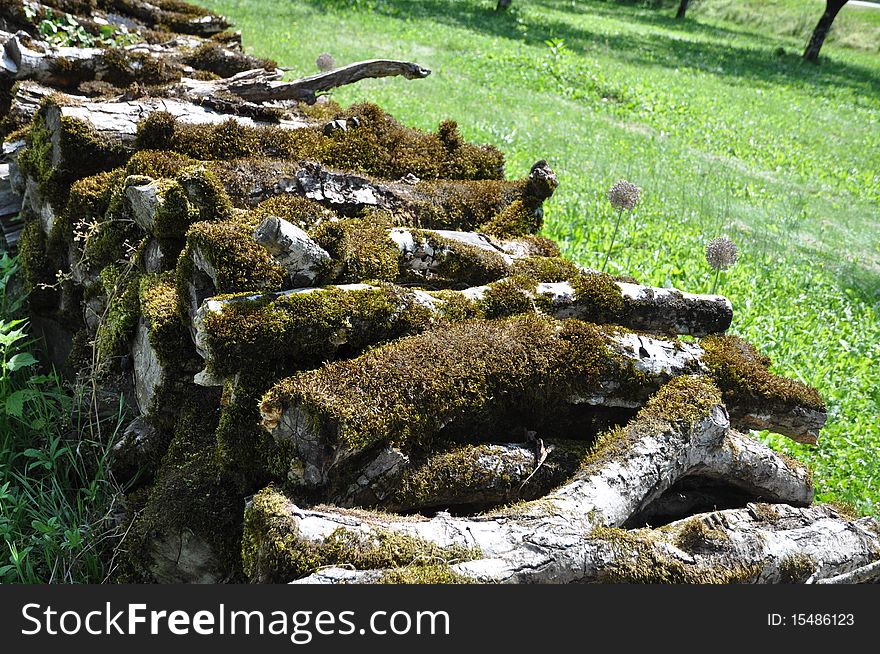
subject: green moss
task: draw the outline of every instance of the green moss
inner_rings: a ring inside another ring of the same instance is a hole
[[[747,566],[723,566],[699,568],[695,565],[686,563],[663,551],[659,544],[654,542],[655,537],[650,530],[627,531],[615,528],[597,528],[588,535],[588,539],[609,542],[615,551],[615,560],[604,569],[601,580],[608,583],[667,584],[719,584],[748,583],[754,580],[762,570],[759,565]]]
[[[53,226],[53,238],[58,237],[68,244],[73,242],[75,233],[85,234],[89,226],[103,221],[110,205],[111,196],[116,184],[120,183],[122,176],[120,169],[108,172],[103,172],[77,181],[71,186],[67,203],[63,211],[57,218]]]
[[[515,199],[508,205],[504,207],[493,217],[479,227],[479,231],[502,237],[515,237],[539,232],[543,224],[543,212],[541,208],[521,199]]]
[[[529,278],[523,277],[512,277],[498,281],[488,286],[481,299],[477,301],[481,315],[489,319],[509,317],[520,314],[532,313],[536,311],[534,300],[535,282]]]
[[[586,392],[617,365],[607,346],[605,333],[598,326],[578,321],[558,322],[530,314],[506,320],[473,321],[403,339],[373,350],[355,360],[330,363],[319,370],[301,373],[277,383],[262,400],[261,410],[269,423],[293,404],[304,409],[314,422],[313,427],[326,441],[357,449],[376,443],[429,446],[442,429],[446,434],[465,427],[468,432],[499,429],[505,420],[516,420],[518,424],[536,423],[564,407],[567,396]],[[401,383],[401,371],[419,371],[406,377],[406,384]],[[520,422],[525,411],[529,419]]]
[[[530,256],[513,261],[512,274],[531,278],[543,283],[548,283],[568,281],[574,279],[579,279],[582,274],[580,269],[573,263],[558,256]]]
[[[189,285],[196,275],[193,260],[197,248],[213,267],[216,294],[246,292],[258,292],[280,290],[285,278],[285,270],[272,259],[267,250],[255,242],[252,235],[255,224],[251,218],[245,216],[223,221],[197,222],[190,227],[186,235],[186,245],[178,260],[176,272],[178,292],[181,302],[189,302]],[[186,304],[182,304],[183,314],[187,313]]]
[[[327,360],[354,355],[373,345],[423,330],[430,324],[430,317],[425,308],[408,300],[401,289],[391,286],[383,286],[375,289],[348,291],[329,288],[314,292],[288,294],[262,303],[230,303],[219,313],[211,313],[204,322],[212,357],[209,363],[213,371],[223,376],[233,375],[240,370],[255,367],[268,371],[282,372],[312,368]]]
[[[30,220],[25,224],[20,235],[18,243],[19,260],[22,268],[25,290],[28,294],[28,300],[31,307],[35,309],[48,308],[54,306],[58,300],[58,292],[56,288],[47,288],[43,285],[54,286],[57,282],[56,273],[60,268],[60,262],[54,260],[48,250],[47,240],[38,220]]]
[[[199,165],[198,161],[178,153],[162,151],[159,143],[156,149],[146,149],[134,153],[125,166],[126,175],[138,175],[150,177],[155,179],[166,178],[174,178],[187,167]],[[158,114],[152,113],[151,117]]]
[[[675,535],[675,545],[684,550],[691,553],[698,553],[706,549],[712,550],[724,545],[729,539],[726,533],[719,528],[711,527],[701,518],[695,517],[688,520]]]
[[[103,51],[102,58],[103,69],[102,80],[120,88],[124,88],[134,83],[146,85],[162,85],[180,81],[183,70],[181,65],[166,57],[155,57],[146,53],[131,52],[122,48],[108,48]]]
[[[780,561],[779,565],[780,583],[804,583],[817,569],[817,561],[812,557],[802,553],[795,553],[787,556]]]
[[[819,411],[826,411],[826,406],[818,392],[813,388],[802,383],[774,375],[769,369],[771,362],[769,358],[759,353],[753,345],[736,336],[726,335],[722,336],[709,336],[699,341],[705,352],[703,360],[719,386],[727,403],[741,405],[749,401],[759,406],[763,403],[774,401],[802,406]]]
[[[579,272],[568,280],[575,292],[575,299],[581,309],[584,319],[605,322],[613,322],[620,317],[624,302],[620,288],[611,276],[605,273]]]
[[[826,503],[831,507],[844,519],[852,521],[859,519],[861,516],[855,506],[847,502],[840,500]]]
[[[460,292],[442,290],[433,292],[430,294],[444,302],[440,307],[440,317],[447,322],[461,322],[472,319],[485,317],[481,304],[468,298]]]
[[[128,270],[122,265],[105,267],[100,274],[101,283],[108,298],[108,307],[104,318],[99,325],[96,337],[96,346],[101,360],[105,363],[116,357],[126,356],[129,352],[129,345],[134,333],[140,314],[138,278],[135,273]]]
[[[330,254],[329,270],[324,274],[324,278],[330,278],[342,283],[376,280],[394,281],[399,275],[399,253],[397,247],[388,234],[391,225],[379,220],[348,219],[332,222],[322,222],[311,234],[315,241]]]
[[[528,485],[523,485],[526,475],[514,479],[503,466],[493,467],[490,462],[499,461],[500,451],[487,444],[470,444],[450,446],[427,454],[423,462],[414,464],[404,475],[388,504],[408,510],[414,508],[423,509],[441,505],[445,508],[452,504],[484,504],[490,502],[507,502],[520,499],[534,499],[566,481],[578,468],[589,447],[587,442],[567,440],[548,440],[547,444],[552,450]]]
[[[176,418],[169,446],[163,458],[155,481],[149,491],[144,508],[132,528],[126,549],[141,570],[150,567],[152,556],[151,548],[154,538],[168,537],[190,531],[210,546],[216,556],[216,565],[231,581],[240,578],[241,561],[240,557],[243,498],[214,460],[214,434],[218,418],[218,403],[214,392],[190,385],[176,396],[173,409]]]
[[[173,376],[182,376],[198,367],[201,360],[197,355],[189,333],[188,327],[181,318],[179,311],[179,302],[173,273],[167,272],[162,274],[142,276],[139,283],[139,306],[149,329],[149,339],[159,361],[166,373]]]
[[[431,231],[411,230],[415,243],[423,243],[434,252],[431,270],[428,276],[433,286],[441,282],[475,286],[499,279],[507,274],[508,270],[505,260],[499,253],[450,239]],[[404,277],[419,279],[423,275],[405,268]]]
[[[168,114],[154,113],[139,126],[137,148],[168,149],[199,159],[230,159],[259,156],[302,161],[317,161],[329,167],[360,172],[389,179],[398,179],[411,173],[422,179],[501,179],[503,175],[503,156],[492,147],[476,147],[463,143],[454,129],[441,128],[442,135],[427,134],[401,125],[374,105],[355,105],[339,115],[349,123],[349,129],[332,131],[328,136],[320,126],[291,130],[274,127],[249,127],[232,120],[215,125],[192,125],[176,121]],[[213,47],[209,44],[202,47],[206,53]],[[323,107],[321,117],[328,112]]]
[[[582,469],[586,471],[592,470],[608,461],[619,458],[648,433],[660,433],[671,426],[692,426],[710,415],[711,409],[721,403],[721,393],[708,377],[702,376],[691,376],[683,375],[672,379],[661,387],[646,403],[633,420],[623,426],[615,427],[599,434],[588,456],[583,461]]]
[[[183,58],[183,63],[197,69],[211,72],[222,77],[228,77],[244,71],[259,68],[274,69],[278,66],[275,61],[267,59],[256,59],[236,50],[220,45],[215,36],[211,42],[205,42],[198,46],[189,54]]]
[[[432,564],[430,565],[410,566],[388,570],[379,578],[378,583],[385,584],[470,584],[477,583],[471,578],[456,572],[447,564]]]
[[[311,542],[302,538],[288,512],[290,502],[272,486],[255,495],[246,511],[242,552],[245,573],[253,580],[265,582],[287,582],[309,574],[324,566],[350,566],[361,570],[395,568],[406,566],[433,565],[474,559],[480,556],[479,550],[455,546],[443,548],[417,537],[376,527],[368,531],[356,533],[339,528],[320,542]]]
[[[159,191],[162,201],[156,213],[152,232],[157,238],[176,239],[183,238],[189,226],[196,222],[203,222],[228,220],[233,216],[232,205],[224,188],[214,173],[200,166],[182,168],[173,180],[165,179],[159,181]],[[146,180],[136,177],[130,177],[125,184],[142,185]]]

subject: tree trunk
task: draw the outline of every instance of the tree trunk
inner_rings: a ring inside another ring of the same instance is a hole
[[[511,4],[511,0],[497,0],[496,11],[501,12],[505,11],[509,8]]]
[[[808,61],[817,61],[821,48],[831,29],[834,21],[839,12],[848,0],[826,0],[826,8],[815,28],[803,56]]]
[[[676,18],[679,19],[684,19],[689,5],[689,0],[681,0],[677,11]]]

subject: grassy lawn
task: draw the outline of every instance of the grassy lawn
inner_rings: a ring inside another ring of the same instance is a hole
[[[493,0],[361,0],[354,2],[266,2],[262,0],[203,0],[203,4],[230,17],[243,32],[246,48],[292,68],[291,75],[312,74],[316,55],[329,51],[339,64],[374,57],[413,59],[435,71],[426,81],[374,80],[338,91],[333,98],[343,104],[372,100],[409,125],[434,130],[441,119],[453,117],[469,140],[494,143],[508,154],[507,175],[521,177],[536,159],[547,158],[562,184],[546,211],[545,234],[559,241],[566,255],[587,266],[600,266],[614,225],[603,193],[619,177],[644,187],[644,201],[622,229],[609,268],[649,283],[707,293],[713,279],[702,253],[707,240],[725,232],[740,244],[741,262],[724,276],[721,288],[735,306],[734,329],[773,356],[778,372],[817,386],[829,404],[829,421],[818,450],[765,434],[763,439],[815,466],[820,499],[849,501],[862,512],[880,514],[880,141],[880,56],[858,40],[880,25],[880,11],[845,9],[840,31],[826,46],[820,66],[805,64],[798,57],[806,42],[795,26],[805,5],[810,7],[807,32],[818,18],[823,2],[707,0],[696,4],[689,21],[674,21],[671,10],[605,1],[515,0],[509,13],[496,15]],[[755,26],[747,18],[766,6],[768,11]]]

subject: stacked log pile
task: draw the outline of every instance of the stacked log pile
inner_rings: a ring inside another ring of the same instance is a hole
[[[45,0],[0,6],[5,141],[0,169],[0,214],[8,244],[18,243],[33,318],[59,368],[96,381],[95,406],[117,397],[132,415],[114,451],[114,475],[130,490],[122,578],[133,581],[380,582],[823,582],[876,580],[880,525],[814,504],[810,470],[748,437],[748,429],[766,429],[815,445],[827,416],[816,390],[772,373],[770,359],[727,331],[734,313],[726,298],[651,287],[575,266],[538,232],[558,179],[546,161],[537,161],[523,179],[506,180],[500,151],[466,143],[450,120],[431,134],[404,127],[372,104],[342,109],[321,93],[371,76],[427,77],[429,71],[411,62],[367,61],[288,82],[273,63],[245,55],[226,20],[175,0]],[[132,42],[115,47],[70,47],[40,40],[37,24],[46,11],[67,12],[95,35],[124,24]]]

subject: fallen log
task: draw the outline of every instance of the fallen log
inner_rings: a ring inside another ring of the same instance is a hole
[[[392,60],[369,60],[355,63],[329,71],[291,81],[278,81],[280,76],[269,74],[261,70],[244,71],[228,79],[204,81],[187,80],[183,83],[193,96],[214,96],[226,93],[235,95],[249,102],[258,103],[276,101],[297,101],[312,104],[316,102],[319,93],[367,79],[394,76],[402,76],[409,80],[426,78],[431,71],[415,63]]]
[[[77,47],[57,46],[32,38],[24,32],[14,34],[0,31],[0,46],[4,55],[0,61],[0,76],[12,80],[29,80],[58,89],[74,90],[82,83],[88,81],[106,82],[118,88],[124,88],[134,83],[154,86],[180,83],[179,93],[188,87],[184,77],[193,75],[195,70],[204,70],[218,74],[233,72],[253,71],[272,62],[251,57],[241,52],[224,48],[218,44],[196,40],[186,41],[179,38],[159,44],[138,43],[117,48]],[[280,73],[260,68],[266,78],[280,77]],[[204,96],[197,93],[194,97]]]
[[[617,293],[624,311],[607,311],[602,300],[613,293],[615,287],[633,286],[613,281],[607,276],[588,276],[594,285],[579,285],[580,293],[560,292],[560,285],[570,290],[571,284],[539,284],[532,290],[503,282],[459,291],[449,290],[433,293],[411,288],[357,284],[328,286],[310,290],[300,289],[269,294],[245,295],[199,302],[192,307],[194,338],[207,367],[220,378],[233,375],[239,369],[260,361],[283,375],[311,366],[313,348],[318,347],[322,355],[332,359],[342,348],[355,354],[362,348],[387,339],[391,333],[403,335],[421,331],[441,321],[454,322],[487,315],[501,305],[509,305],[516,313],[543,312],[558,318],[576,317],[593,322],[609,321],[626,327],[644,329],[646,322],[641,320],[631,324],[617,316],[634,314],[627,311],[630,294]],[[727,325],[732,312],[728,301],[720,296],[697,296],[657,288],[664,298],[679,297],[694,309],[695,320],[689,321],[668,310],[668,299],[655,305],[650,323],[657,333],[676,333],[685,329],[698,336]],[[339,313],[335,321],[327,321],[321,330],[298,319],[301,312],[318,309],[327,316],[335,304],[345,304],[357,319]],[[639,299],[640,316],[651,316],[645,299]],[[209,291],[193,295],[195,301],[217,293]],[[304,338],[311,344],[309,348],[301,350],[297,345]],[[707,324],[698,321],[703,315],[712,315],[712,321]],[[413,309],[424,314],[428,320],[417,320]],[[389,301],[396,310],[389,315],[385,310]],[[650,294],[653,289],[643,287],[640,297]],[[699,308],[703,302],[716,312]],[[269,342],[277,343],[277,347],[260,347]],[[673,321],[664,323],[664,315]]]
[[[181,2],[161,0],[155,0],[151,3],[140,0],[109,0],[109,5],[118,12],[125,16],[133,17],[149,28],[170,30],[177,33],[204,36],[210,36],[222,32],[231,26],[225,17],[211,13],[199,7]]]
[[[446,582],[519,583],[660,583],[671,584],[772,583],[804,583],[813,576],[815,583],[869,583],[877,581],[878,523],[872,517],[855,520],[842,519],[828,506],[800,508],[785,505],[750,504],[746,507],[693,516],[657,529],[628,530],[599,528],[586,536],[571,532],[548,537],[538,533],[516,550],[495,558],[438,566],[418,576],[418,561],[408,569],[359,570],[339,567],[327,567],[293,583],[353,583],[400,582],[427,577],[446,578]],[[356,528],[357,523],[349,521],[348,528]]]
[[[369,209],[381,210],[389,214],[395,225],[432,229],[479,230],[509,238],[537,232],[543,220],[542,203],[554,193],[557,178],[545,161],[536,162],[527,178],[514,181],[490,180],[391,182],[376,179],[363,175],[329,169],[316,162],[297,163],[265,160],[213,161],[210,166],[224,181],[231,197],[241,205],[252,207],[273,196],[285,194],[300,195],[323,204],[345,215],[353,215]]]
[[[429,446],[433,438],[488,423],[498,430],[511,420],[537,430],[543,421],[574,404],[637,408],[667,380],[685,374],[717,374],[718,366],[700,345],[669,341],[578,321],[558,322],[531,314],[510,319],[457,323],[440,332],[425,332],[376,349],[354,360],[337,362],[282,380],[267,393],[260,406],[263,423],[287,457],[298,462],[304,485],[325,485],[339,464],[371,447],[388,441],[404,447]],[[825,419],[824,407],[809,410],[816,416],[790,430],[792,410],[812,397],[809,387],[785,384],[762,367],[753,373],[760,381],[775,380],[777,405],[787,407],[778,420],[780,432],[802,441],[814,441]],[[745,405],[738,413],[746,416],[753,405],[749,377],[732,384],[720,371],[726,403]],[[405,388],[399,390],[399,370],[419,371]],[[764,418],[776,426],[777,420],[765,413]]]

